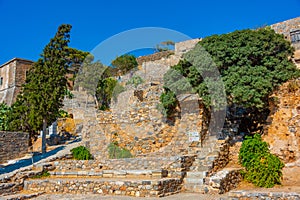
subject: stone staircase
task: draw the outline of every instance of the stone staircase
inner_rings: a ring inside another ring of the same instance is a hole
[[[198,147],[190,149],[190,151],[191,151],[197,155],[193,164],[190,168],[190,171],[188,171],[185,178],[184,179],[184,189],[186,192],[207,193],[218,193],[218,189],[215,189],[209,186],[206,180],[209,176],[212,171],[214,167],[214,162],[219,158],[220,154],[220,148],[222,145],[222,141],[218,141],[215,136],[211,136],[203,142],[202,147]]]

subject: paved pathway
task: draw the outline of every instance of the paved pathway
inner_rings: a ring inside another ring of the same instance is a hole
[[[65,144],[60,146],[55,149],[48,152],[44,154],[37,155],[33,157],[34,164],[39,164],[41,163],[51,161],[49,160],[54,159],[70,153],[70,150],[75,147],[80,145],[82,143],[78,140],[74,140],[76,141],[73,141],[69,144]],[[6,166],[0,166],[0,179],[6,176],[8,176],[19,171],[32,167],[32,158],[27,158],[29,159],[21,159],[16,162],[16,163]]]

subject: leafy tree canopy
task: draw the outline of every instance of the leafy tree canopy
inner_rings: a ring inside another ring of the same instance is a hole
[[[137,61],[136,60],[135,56],[126,54],[121,56],[120,56],[116,58],[116,59],[112,61],[112,66],[120,70],[121,74],[125,74],[131,70],[132,69],[136,68],[138,65]]]
[[[115,78],[110,77],[108,78],[107,78],[99,80],[97,87],[96,94],[97,100],[99,103],[99,109],[101,110],[105,110],[109,109],[111,102],[112,98],[116,99],[119,93],[120,93],[124,91],[124,89],[118,82]]]
[[[276,34],[275,31],[269,28],[262,28],[264,29],[252,30],[248,30],[236,31],[232,33],[220,35],[215,35],[204,39],[198,44],[205,48],[207,52],[211,55],[219,70],[224,81],[229,102],[234,103],[248,107],[255,107],[259,109],[263,109],[267,102],[268,95],[280,84],[288,80],[299,76],[299,71],[290,59],[292,57],[294,49],[291,46],[290,42],[284,39],[284,35]]]
[[[197,44],[195,48],[183,56],[185,59],[172,68],[178,71],[187,78],[195,90],[200,94],[207,106],[210,106],[214,101],[218,101],[218,97],[209,95],[208,84],[216,90],[220,89],[214,80],[218,79],[214,68],[217,67],[225,86],[228,103],[233,104],[234,103],[248,108],[253,107],[259,110],[265,108],[269,94],[280,84],[295,77],[299,77],[299,71],[290,59],[293,54],[293,49],[288,41],[286,41],[282,35],[275,33],[270,27],[256,30],[243,30],[221,35],[215,35],[205,38]],[[205,77],[213,77],[207,81]]]

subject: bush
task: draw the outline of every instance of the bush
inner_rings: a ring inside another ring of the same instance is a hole
[[[166,88],[165,87],[165,92],[161,94],[160,98],[160,102],[162,102],[158,105],[157,109],[161,111],[164,116],[169,117],[176,111],[176,108],[178,104],[175,93]]]
[[[124,87],[123,86],[119,84],[117,80],[111,77],[110,77],[108,78],[107,78],[99,80],[96,91],[96,96],[97,100],[99,103],[99,109],[102,110],[106,110],[110,108],[111,100],[113,99],[115,102],[117,99],[118,95],[124,91],[125,91]]]
[[[92,155],[91,154],[87,148],[83,146],[81,146],[71,149],[71,152],[73,156],[76,160],[89,160],[93,159]]]
[[[133,157],[129,150],[122,148],[121,148],[116,144],[118,143],[110,143],[109,147],[108,145],[109,157],[111,159],[116,159],[125,158],[129,158]]]
[[[132,85],[136,88],[138,88],[136,87],[144,82],[144,80],[139,76],[133,76],[131,79],[130,78],[126,84],[127,85]]]
[[[261,187],[265,187],[269,188],[274,186],[276,184],[280,184],[282,176],[282,169],[284,165],[280,159],[274,155],[270,153],[267,142],[262,141],[260,134],[256,134],[252,137],[247,135],[242,145],[239,154],[239,161],[245,168],[244,177],[247,181],[251,182],[255,185]]]
[[[69,115],[67,111],[60,109],[59,112],[59,117],[61,118],[65,118],[69,117]]]

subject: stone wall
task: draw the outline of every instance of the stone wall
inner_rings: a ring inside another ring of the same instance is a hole
[[[31,180],[25,181],[24,189],[36,192],[39,191],[44,191],[47,193],[60,193],[83,194],[95,194],[118,195],[124,195],[138,197],[160,197],[180,192],[181,188],[181,180],[173,178],[165,178],[167,179],[155,180],[150,180],[146,181],[142,180],[128,180],[124,181],[120,180],[100,180],[102,179],[92,181],[87,179],[62,179],[44,180]]]
[[[281,22],[271,25],[271,28],[275,30],[276,33],[283,34],[286,40],[291,41],[291,32],[296,31],[300,31],[300,17],[298,17],[293,19],[292,19]],[[294,59],[293,59],[298,68],[300,68],[300,41],[292,43],[292,46],[295,48]]]
[[[136,59],[139,65],[141,65],[145,62],[153,61],[163,59],[161,58],[165,58],[173,54],[174,54],[174,52],[170,50],[168,51],[164,51],[155,53],[150,55],[142,56],[141,56]]]
[[[3,163],[9,160],[22,157],[26,154],[28,153],[29,143],[29,135],[28,133],[18,132],[0,132],[0,163]]]
[[[213,188],[211,189],[216,191],[220,194],[222,194],[231,190],[237,187],[241,180],[243,179],[241,173],[240,174],[241,169],[231,169],[227,168],[219,171],[213,175],[209,177],[207,177],[205,181],[207,185],[208,185]]]
[[[292,19],[281,22],[271,25],[271,28],[275,30],[276,33],[279,33],[284,35],[287,40],[291,41],[290,33],[291,31],[300,30],[300,17],[298,17],[293,19]],[[300,50],[300,42],[292,44],[295,48],[296,50]]]
[[[152,174],[152,170],[165,170],[169,173],[167,177],[174,177],[181,178],[181,176],[179,177],[175,174],[170,172],[186,172],[189,168],[193,162],[194,156],[185,156],[163,157],[157,157],[135,158],[116,159],[98,160],[64,160],[56,161],[53,163],[56,172],[79,172],[81,173],[86,172],[86,176],[89,171],[92,172],[100,172],[108,174],[108,171],[113,172],[113,171],[128,170],[145,171],[149,170]],[[162,173],[162,171],[159,172]]]
[[[181,56],[185,53],[186,53],[195,47],[196,44],[200,41],[202,40],[198,38],[194,39],[193,39],[177,43],[175,43],[175,55]]]
[[[180,106],[177,113],[172,120],[165,118],[157,107],[160,103],[160,96],[163,92],[163,76],[168,70],[173,62],[177,63],[179,58],[177,57],[164,59],[143,63],[143,69],[134,73],[143,78],[145,82],[134,89],[130,87],[126,86],[127,90],[119,95],[117,101],[113,101],[109,111],[98,111],[97,116],[101,129],[110,143],[115,142],[121,147],[129,150],[135,156],[154,156],[156,151],[160,155],[164,153],[168,156],[181,155],[187,152],[190,144],[188,134],[190,132],[197,132],[203,135],[203,106],[198,96],[189,94],[184,95],[178,98],[180,102]],[[128,77],[123,76],[121,81],[125,83]],[[140,98],[135,95],[135,91],[140,91]],[[148,153],[155,153],[151,155]]]
[[[290,163],[300,163],[300,80],[292,80],[280,86],[278,90],[274,93],[272,97],[273,101],[272,102],[271,113],[267,120],[269,125],[265,127],[265,133],[263,136],[264,141],[269,143],[271,152],[279,157],[285,164]]]

